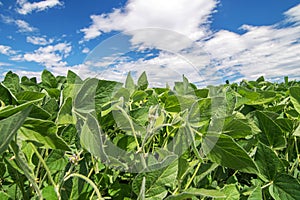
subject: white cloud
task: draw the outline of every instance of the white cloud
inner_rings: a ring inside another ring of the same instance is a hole
[[[51,38],[48,40],[44,37],[28,36],[26,37],[26,41],[35,45],[46,45],[50,44],[54,42],[54,39]]]
[[[116,9],[111,13],[91,16],[92,23],[89,27],[81,29],[84,34],[84,40],[87,41],[95,38],[99,36],[103,33],[109,32],[113,30],[122,31],[130,31],[138,29],[151,28],[158,28],[171,30],[187,36],[193,39],[198,39],[206,35],[207,28],[203,25],[207,24],[209,18],[217,3],[217,0],[176,0],[168,1],[154,0],[150,1],[140,0],[129,0],[124,9]]]
[[[0,67],[5,66],[11,66],[13,64],[8,63],[0,62]]]
[[[184,74],[190,79],[201,83],[216,84],[223,82],[227,79],[238,81],[242,78],[255,79],[262,74],[273,81],[284,76],[300,77],[300,4],[285,12],[286,19],[273,25],[263,26],[243,25],[244,34],[240,34],[227,30],[213,32],[206,25],[217,1],[190,1],[178,0],[172,1],[172,5],[164,6],[162,1],[154,1],[130,0],[124,9],[116,9],[111,13],[91,16],[92,25],[81,30],[84,34],[85,41],[98,37],[103,33],[114,31],[123,31],[130,36],[131,47],[139,46],[140,50],[147,47],[169,50],[169,54],[163,51],[156,57],[118,63],[112,68],[108,68],[102,72],[103,78],[118,80],[123,80],[128,71],[133,71],[140,73],[145,70],[157,81],[162,80],[167,82],[178,79],[177,75]],[[98,66],[109,65],[105,59]],[[150,29],[154,27],[162,29]]]
[[[35,62],[40,64],[48,68],[59,67],[63,67],[67,66],[67,62],[63,61],[64,58],[68,57],[72,49],[71,45],[67,43],[59,43],[55,45],[50,45],[43,47],[38,48],[38,49],[31,53],[26,53],[21,55],[17,55],[11,58],[13,60],[18,61],[22,61]]]
[[[86,54],[90,52],[90,49],[86,47],[82,50],[83,51],[81,52]]]
[[[17,0],[17,2],[19,6],[19,8],[17,8],[17,12],[24,15],[31,13],[34,11],[38,11],[37,12],[41,11],[57,6],[61,6],[62,4],[63,3],[58,0],[45,0],[37,2],[35,2],[31,3],[26,0]]]
[[[30,25],[30,24],[23,20],[16,20],[10,17],[6,16],[0,14],[0,17],[4,23],[9,24],[13,24],[17,26],[18,27],[18,31],[21,32],[33,32],[38,30],[38,29]]]
[[[299,23],[300,21],[300,4],[290,9],[284,13],[287,17],[287,20],[290,22],[295,22]]]
[[[20,32],[33,32],[37,30],[36,28],[31,26],[30,24],[23,20],[17,20],[13,23],[15,23],[19,29]]]
[[[0,6],[4,5],[3,4],[0,0]]]
[[[256,79],[258,76],[263,75],[270,79],[274,80],[286,76],[298,76],[299,79],[300,70],[299,66],[300,60],[300,19],[296,18],[295,8],[300,8],[296,6],[285,13],[288,19],[292,18],[296,25],[290,26],[282,26],[286,24],[280,23],[280,27],[276,24],[269,26],[255,26],[245,25],[240,27],[246,31],[244,34],[238,34],[224,30],[215,33],[211,39],[205,43],[205,50],[211,54],[213,59],[217,61],[217,65],[212,69],[226,77],[238,80],[239,77],[243,77],[247,79]]]
[[[17,51],[12,50],[12,48],[10,46],[0,45],[0,54],[3,54],[9,56],[17,53],[15,52]]]

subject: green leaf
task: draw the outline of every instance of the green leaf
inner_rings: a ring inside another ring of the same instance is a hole
[[[144,178],[146,179],[145,192],[145,199],[158,200],[165,198],[168,192],[166,189],[166,186],[169,186],[175,183],[178,170],[178,163],[179,162],[175,161],[166,167],[158,170],[147,173],[141,173],[137,175],[133,182],[133,191],[138,195],[139,195],[142,184]]]
[[[240,195],[235,184],[229,184],[231,185],[226,185],[222,188],[221,192],[225,193],[226,197],[221,199],[222,200],[238,200],[240,199]]]
[[[208,134],[204,139],[204,151],[206,154],[209,153],[208,156],[212,161],[217,163],[223,166],[242,171],[243,172],[256,174],[258,171],[257,167],[254,162],[243,148],[240,146],[229,136],[221,134]]]
[[[29,102],[22,104],[18,106],[8,106],[2,109],[0,109],[0,119],[6,118],[14,114],[27,108],[32,105],[33,102]]]
[[[3,104],[5,105],[11,105],[13,102],[13,98],[11,94],[7,88],[1,83],[0,84],[0,101],[4,102],[2,103],[1,104],[5,103]],[[2,106],[4,105],[0,105]]]
[[[17,99],[20,104],[23,103],[30,101],[35,101],[35,102],[39,100],[42,100],[44,98],[45,94],[38,92],[27,91],[23,91],[23,92],[18,93],[15,95]]]
[[[243,97],[244,97],[243,101],[245,101],[244,103],[248,105],[260,105],[269,103],[275,100],[276,96],[276,94],[275,92],[267,91],[263,91],[255,92],[242,87],[239,87],[238,89],[238,93]]]
[[[17,132],[18,130],[22,125],[29,113],[31,109],[31,107],[28,108],[23,110],[7,118],[0,121],[0,131],[1,135],[0,140],[0,154],[2,154],[8,147],[8,146]]]
[[[55,191],[54,186],[47,186],[43,188],[42,191],[43,198],[47,200],[49,199],[50,200],[56,200],[58,199],[56,194]]]
[[[164,200],[178,200],[187,199],[198,196],[206,197],[217,198],[215,199],[222,198],[226,198],[226,196],[223,191],[222,193],[220,190],[207,189],[199,188],[190,188],[181,193],[176,195],[169,196]]]
[[[275,179],[273,183],[269,188],[269,191],[272,197],[276,200],[299,200],[300,198],[300,186],[299,181],[295,178],[289,175],[285,174],[279,174],[279,175],[275,177]]]
[[[57,88],[58,84],[58,83],[55,77],[51,72],[47,70],[43,70],[41,77],[43,86],[45,86],[47,88]]]
[[[261,143],[259,143],[257,147],[257,150],[255,156],[255,161],[259,169],[261,174],[268,180],[273,180],[277,173],[282,172],[284,172],[284,165],[273,150],[267,146]]]
[[[267,114],[266,112],[257,111],[256,114],[259,124],[259,128],[260,128],[262,132],[262,136],[261,141],[262,142],[268,146],[269,146],[272,148],[277,149],[284,148],[286,144],[286,140],[285,140],[283,131],[281,129],[276,122],[271,119]]]
[[[260,200],[264,199],[262,197],[262,190],[260,185],[256,187],[255,188],[250,194],[247,200]]]
[[[227,117],[225,120],[223,129],[223,133],[232,137],[233,138],[237,139],[240,138],[244,138],[248,136],[252,135],[252,130],[247,119],[236,119],[232,117]]]
[[[134,81],[132,77],[130,72],[128,72],[125,84],[125,88],[129,89],[130,93],[132,93],[134,91],[135,87]]]
[[[66,151],[70,150],[67,144],[58,136],[57,135],[57,127],[55,123],[51,121],[47,120],[43,120],[39,119],[29,118],[24,123],[19,132],[20,136],[23,140],[32,141],[36,142],[40,146],[46,147],[45,148],[66,150]]]
[[[10,92],[14,95],[15,95],[21,91],[20,83],[20,79],[18,75],[10,71],[6,74],[6,75],[3,82],[2,82]]]
[[[291,102],[293,103],[294,107],[299,114],[300,114],[300,87],[292,87],[289,89]]]
[[[56,122],[58,125],[75,124],[75,120],[72,114],[72,100],[70,97],[66,99],[59,112],[58,111],[58,116]]]
[[[145,72],[143,72],[138,79],[137,85],[138,87],[138,89],[143,90],[147,89],[148,85],[148,82],[147,77]]]

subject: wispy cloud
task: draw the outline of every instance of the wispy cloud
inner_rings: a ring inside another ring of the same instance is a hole
[[[0,62],[0,67],[7,66],[11,66],[13,64],[2,62]]]
[[[16,20],[10,17],[6,16],[0,14],[0,17],[4,23],[8,24],[12,24],[17,26],[18,27],[18,31],[21,32],[33,32],[38,30],[38,29],[30,25],[30,24],[23,20],[18,19]]]
[[[15,61],[22,61],[35,62],[39,64],[48,68],[63,67],[67,66],[67,62],[62,60],[69,56],[70,51],[71,52],[72,48],[70,44],[68,43],[57,43],[59,44],[44,46],[46,47],[41,47],[37,49],[33,52],[26,53],[24,54],[20,54],[13,57],[11,59]]]
[[[0,45],[0,54],[3,54],[8,56],[16,54],[16,51],[12,50],[12,48],[10,46]]]
[[[300,77],[300,4],[292,8],[285,12],[286,19],[275,24],[266,26],[256,26],[245,24],[241,28],[245,32],[241,34],[226,30],[222,30],[214,32],[209,28],[210,18],[218,2],[211,0],[201,0],[195,1],[175,0],[166,5],[161,1],[150,2],[141,0],[130,0],[124,8],[116,9],[110,13],[99,15],[91,15],[92,23],[89,27],[81,29],[84,34],[83,41],[87,41],[112,31],[119,31],[130,36],[129,41],[132,47],[145,45],[150,48],[163,49],[171,50],[174,54],[162,51],[158,56],[155,56],[150,59],[145,59],[129,60],[131,62],[117,63],[114,68],[108,68],[104,73],[107,79],[120,77],[120,81],[128,71],[135,71],[139,73],[144,70],[160,78],[160,80],[174,80],[172,71],[184,74],[193,81],[204,82],[211,84],[216,84],[228,79],[237,81],[241,78],[254,79],[261,75],[274,80],[284,76]],[[156,30],[146,28],[160,28],[161,32]],[[170,29],[174,33],[170,35]],[[190,62],[191,68],[187,67]],[[103,63],[107,63],[104,59]]]
[[[44,35],[44,37],[31,36],[27,36],[26,39],[26,41],[35,45],[46,45],[50,44],[54,42],[54,39],[51,38],[47,40],[47,39]]]
[[[58,0],[47,0],[36,2],[31,2],[33,3],[26,1],[28,0],[17,0],[18,8],[17,7],[17,12],[24,15],[31,13],[34,11],[38,12],[43,11],[50,8],[57,6],[61,6],[64,4]]]

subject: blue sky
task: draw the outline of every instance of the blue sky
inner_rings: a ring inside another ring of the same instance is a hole
[[[127,73],[131,71],[138,75],[143,71],[147,72],[153,83],[172,82],[181,78],[182,73],[192,81],[201,84],[216,84],[221,83],[228,79],[232,81],[239,81],[243,79],[255,79],[261,75],[273,81],[279,81],[287,75],[294,79],[300,79],[300,0],[283,0],[279,1],[269,0],[219,0],[127,0],[120,1],[114,0],[88,0],[84,1],[76,0],[16,0],[0,0],[0,76],[11,70],[21,75],[34,76],[39,76],[42,70],[46,68],[57,75],[66,75],[67,70],[71,69],[84,77],[95,76],[106,79],[123,80]]]

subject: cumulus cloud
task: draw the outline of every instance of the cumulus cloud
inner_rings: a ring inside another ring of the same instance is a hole
[[[57,6],[61,6],[62,4],[63,3],[58,0],[45,0],[37,2],[31,2],[33,3],[26,1],[28,0],[17,0],[18,7],[17,10],[18,13],[21,14],[25,15],[33,12],[34,11],[38,12],[43,11],[50,8]]]
[[[54,39],[51,38],[47,40],[45,36],[44,37],[28,36],[27,35],[26,40],[29,43],[31,43],[35,45],[42,45],[42,46],[50,44],[54,42]]]
[[[285,12],[288,22],[292,19],[295,25],[289,26],[280,23],[269,26],[256,26],[244,25],[241,27],[246,32],[243,34],[239,34],[224,30],[219,31],[213,35],[211,39],[205,42],[205,50],[211,54],[214,60],[218,61],[217,65],[213,69],[220,72],[229,78],[238,80],[239,77],[250,79],[254,79],[261,75],[263,75],[271,79],[277,79],[287,75],[294,77],[295,75],[300,74],[300,70],[299,66],[300,60],[300,12],[296,8],[300,8],[299,5]]]
[[[8,24],[12,24],[17,26],[18,27],[18,31],[21,32],[33,32],[38,30],[38,29],[30,25],[30,24],[23,20],[17,19],[19,20],[16,20],[10,17],[6,16],[0,14],[0,17],[4,23]]]
[[[103,33],[106,33],[114,30],[121,31],[130,31],[138,29],[151,28],[159,28],[171,30],[188,36],[194,39],[198,39],[206,35],[207,28],[203,26],[207,23],[210,16],[217,3],[215,0],[206,1],[192,0],[176,0],[168,1],[154,0],[150,1],[138,0],[129,0],[124,8],[116,9],[111,13],[91,16],[92,23],[89,27],[81,29],[84,34],[84,40],[87,41],[95,38],[99,36]],[[198,26],[203,25],[202,27]]]
[[[9,46],[4,45],[0,45],[0,54],[3,54],[9,56],[17,53],[15,52],[17,51],[11,50],[13,49]]]
[[[211,0],[201,0],[195,1],[175,0],[171,2],[158,1],[129,0],[125,7],[117,9],[110,13],[91,16],[92,24],[88,27],[81,29],[84,34],[83,40],[87,41],[112,31],[119,31],[130,36],[131,48],[138,48],[139,53],[145,48],[152,48],[169,50],[169,52],[163,51],[159,54],[149,59],[141,58],[124,62],[114,63],[115,67],[105,69],[105,78],[122,79],[129,70],[139,73],[146,69],[148,73],[168,82],[174,80],[175,74],[184,74],[195,82],[217,84],[227,79],[238,81],[242,78],[255,79],[262,74],[270,79],[277,80],[284,76],[299,77],[300,71],[300,4],[286,11],[284,20],[272,25],[264,26],[255,26],[248,24],[242,25],[243,34],[226,30],[212,31],[209,26],[212,13],[217,5],[217,1]],[[102,63],[107,65],[105,58]],[[102,67],[101,63],[97,64]]]
[[[17,55],[11,58],[12,60],[17,61],[22,61],[35,62],[40,64],[48,68],[63,67],[67,66],[67,62],[62,60],[69,56],[70,51],[71,52],[72,48],[70,44],[66,43],[59,43],[55,45],[50,45],[36,49],[34,52]]]
[[[86,47],[84,49],[83,47],[82,53],[86,54],[90,52],[90,49]]]

